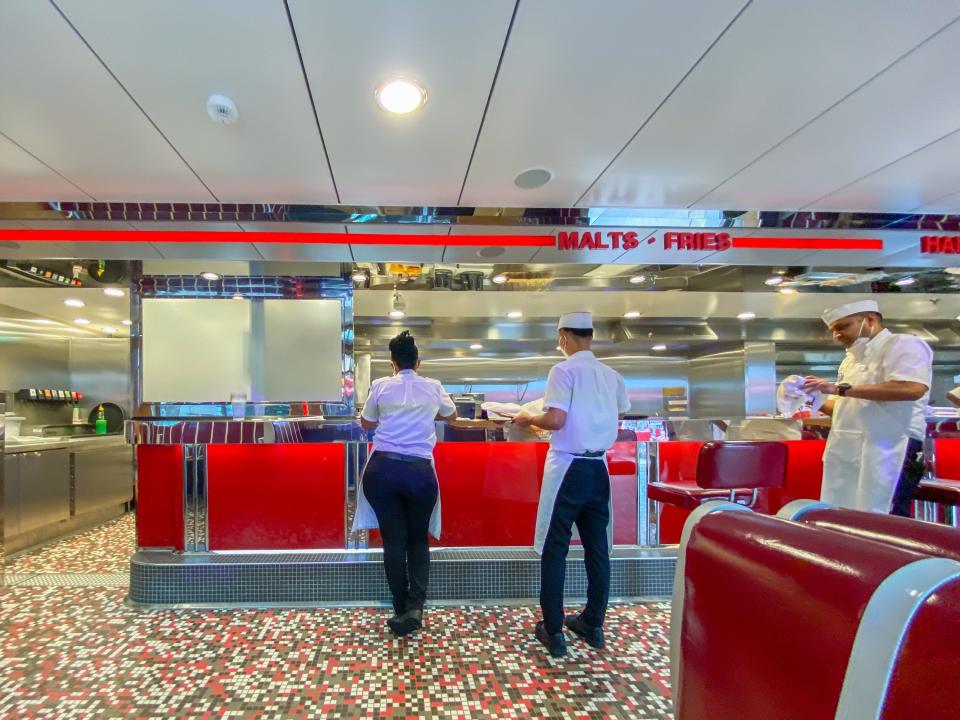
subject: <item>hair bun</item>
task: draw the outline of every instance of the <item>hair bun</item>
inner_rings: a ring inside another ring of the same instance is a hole
[[[410,334],[409,330],[404,330],[392,339],[389,344],[391,349],[395,349],[411,347],[415,347],[416,343],[414,337]]]

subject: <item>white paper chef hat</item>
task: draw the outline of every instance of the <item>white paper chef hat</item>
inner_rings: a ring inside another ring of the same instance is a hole
[[[828,327],[840,319],[856,314],[868,312],[880,313],[879,304],[873,300],[860,300],[841,305],[831,309],[825,310],[822,314],[823,321]]]
[[[558,329],[566,328],[573,329],[593,329],[592,314],[587,311],[581,311],[579,312],[571,312],[563,314],[560,318],[558,325]]]

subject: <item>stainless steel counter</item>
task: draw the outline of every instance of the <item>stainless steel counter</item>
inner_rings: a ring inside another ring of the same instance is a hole
[[[13,454],[27,452],[36,452],[59,449],[77,450],[83,448],[103,448],[126,445],[126,441],[122,433],[106,435],[98,435],[71,437],[57,437],[23,440],[16,438],[7,437],[4,449],[4,454]]]

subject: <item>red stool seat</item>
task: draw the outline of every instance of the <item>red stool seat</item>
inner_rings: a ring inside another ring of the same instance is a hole
[[[693,510],[704,502],[711,500],[729,500],[730,494],[729,490],[701,488],[695,485],[685,485],[654,482],[649,484],[647,493],[648,499],[682,508],[686,510]],[[752,494],[751,490],[736,491],[737,500],[749,500]]]
[[[960,481],[942,480],[923,480],[919,485],[915,496],[915,500],[935,503],[943,505],[954,506],[960,505]]]

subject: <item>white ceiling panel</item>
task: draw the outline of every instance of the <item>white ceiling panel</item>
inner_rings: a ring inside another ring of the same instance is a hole
[[[594,3],[577,0],[523,0],[519,8],[463,195],[463,205],[571,206],[746,3],[742,0],[701,0],[697,2],[657,3],[616,0]],[[521,171],[542,167],[553,173],[553,181],[538,189],[520,189],[513,180]],[[677,33],[682,33],[683,41],[677,43]]]
[[[208,0],[204,2],[129,2],[125,0],[57,0],[61,8],[113,72],[222,202],[336,203],[336,197],[293,38],[283,3],[254,0]],[[206,99],[215,92],[233,99],[239,110],[239,121],[233,126],[221,126],[207,117]]]
[[[351,262],[352,258],[345,234],[345,229],[342,224],[328,223],[289,223],[251,222],[240,224],[246,231],[254,234],[258,232],[271,231],[344,234],[343,244],[305,244],[256,242],[255,234],[252,239],[256,248],[267,261]]]
[[[691,205],[959,15],[958,0],[924,0],[909,4],[898,0],[807,0],[770,0],[751,4],[579,204],[596,206],[683,207]],[[887,97],[888,106],[901,104],[919,114],[925,111],[913,101],[913,87],[904,99],[905,85]],[[750,206],[761,205],[757,197]]]
[[[0,130],[98,200],[123,201],[208,201],[212,197],[50,3],[38,2],[5,2],[0,13]]]
[[[529,263],[540,248],[534,247],[509,247],[471,246],[467,247],[447,245],[442,261],[450,263]],[[516,227],[461,225],[452,225],[450,231],[450,235],[554,235],[557,229],[553,227],[526,226]],[[495,254],[499,250],[503,250],[502,254]]]
[[[429,235],[438,236],[438,244],[422,245],[385,245],[351,244],[351,249],[354,260],[358,262],[441,262],[446,244],[439,244],[442,240],[441,236],[449,234],[450,225],[394,225],[371,224],[373,225],[347,225],[348,235],[359,235],[382,234],[395,236],[412,235]]]
[[[887,212],[906,212],[941,200],[945,193],[960,188],[960,131],[955,131],[947,136],[814,202],[816,210],[833,210],[844,211],[869,210]],[[960,197],[955,197],[950,212],[960,212]]]
[[[960,191],[937,198],[921,207],[913,209],[918,213],[960,213]]]
[[[92,198],[63,178],[4,136],[0,134],[0,202],[23,201],[35,201],[41,198],[63,200],[88,201]]]
[[[403,204],[456,205],[514,6],[513,0],[489,0],[469,3],[444,0],[411,0],[401,3],[390,0],[329,0],[325,2],[293,0],[290,4],[321,125],[342,202],[346,204]],[[402,75],[418,80],[427,90],[428,101],[422,109],[406,117],[393,117],[380,110],[374,102],[374,89],[381,83]]]
[[[697,205],[715,207],[735,207],[747,201],[755,206],[790,210],[811,205],[819,208],[819,198],[960,128],[960,94],[944,91],[955,80],[956,68],[960,66],[960,21],[929,41],[700,201]],[[889,209],[908,211],[918,204],[907,197],[902,206]],[[897,101],[909,87],[909,102]]]

